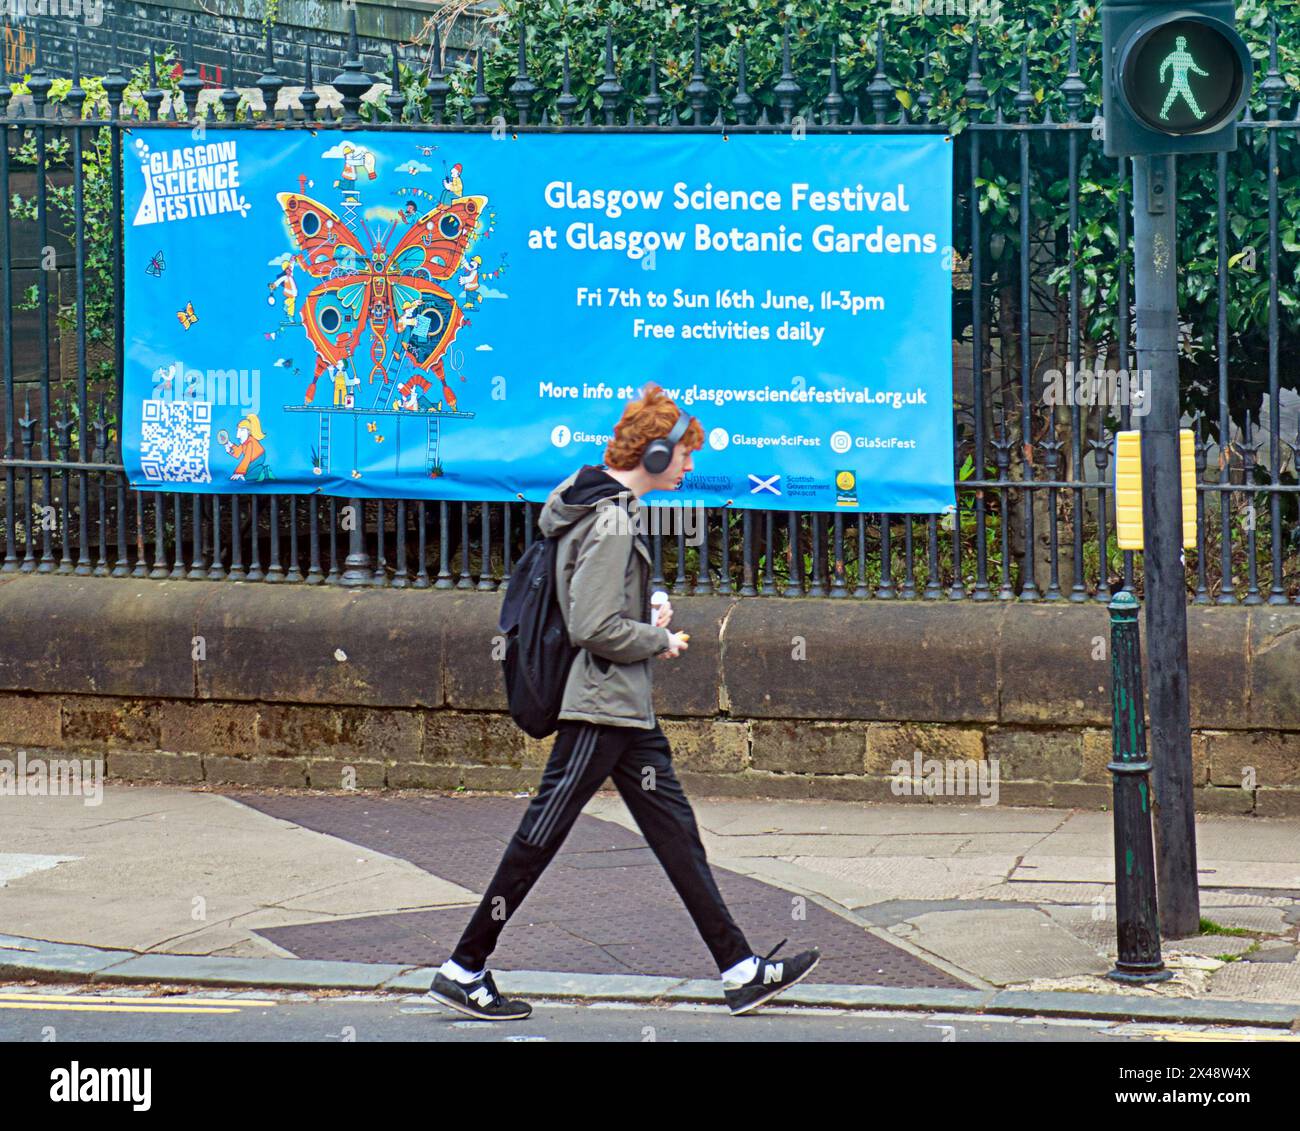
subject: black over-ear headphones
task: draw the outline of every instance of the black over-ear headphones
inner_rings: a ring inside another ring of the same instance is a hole
[[[667,436],[652,440],[645,448],[641,458],[641,463],[645,470],[652,474],[660,474],[670,465],[675,445],[686,431],[693,417],[679,410],[678,418]]]

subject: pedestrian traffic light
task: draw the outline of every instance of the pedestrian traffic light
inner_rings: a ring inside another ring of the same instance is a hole
[[[1249,95],[1254,66],[1248,48],[1235,28],[1235,4],[1230,0],[1185,0],[1181,4],[1146,0],[1106,0],[1103,16],[1103,102],[1105,155],[1110,156],[1140,156],[1231,151],[1236,149],[1236,120]]]
[[[1141,432],[1137,430],[1116,432],[1115,506],[1117,545],[1122,550],[1140,550],[1144,549],[1143,502],[1141,460]],[[1179,433],[1183,539],[1184,548],[1195,548],[1197,543],[1197,516],[1194,436],[1190,429],[1181,429]]]

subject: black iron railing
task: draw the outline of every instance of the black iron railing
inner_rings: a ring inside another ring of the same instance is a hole
[[[1105,160],[1079,67],[1074,27],[1060,33],[1070,66],[1056,93],[1063,115],[1040,108],[1025,57],[1010,100],[989,94],[978,39],[971,43],[961,122],[932,115],[928,59],[900,88],[889,78],[884,31],[875,36],[875,74],[855,90],[843,90],[833,46],[824,92],[805,91],[791,73],[788,37],[770,111],[748,88],[743,43],[727,99],[705,80],[696,25],[693,74],[665,97],[654,56],[622,63],[649,72],[644,94],[627,97],[607,33],[599,112],[576,115],[566,48],[561,89],[542,92],[529,76],[526,37],[521,28],[516,73],[505,90],[487,92],[480,53],[472,95],[455,106],[437,42],[419,91],[404,85],[395,47],[391,85],[369,74],[357,53],[354,16],[349,60],[328,85],[340,98],[338,109],[323,105],[307,49],[305,89],[288,105],[268,34],[266,68],[254,82],[266,109],[254,109],[235,86],[232,51],[225,89],[199,109],[204,85],[187,48],[179,80],[161,86],[154,60],[140,82],[113,67],[91,105],[80,73],[58,93],[38,54],[18,96],[0,75],[0,316],[3,320],[3,572],[69,573],[158,578],[497,589],[535,533],[534,505],[140,491],[128,487],[121,462],[122,338],[121,152],[126,132],[144,122],[191,130],[199,121],[232,128],[442,130],[633,131],[825,132],[867,136],[898,131],[956,133],[954,280],[956,397],[954,471],[959,503],[955,515],[708,511],[698,545],[682,535],[652,534],[655,581],[673,592],[874,598],[1107,601],[1120,588],[1141,591],[1140,559],[1114,546],[1114,429],[1136,427],[1129,405],[1046,404],[1040,384],[1045,367],[1079,371],[1088,358],[1081,281],[1089,251],[1079,217],[1084,167],[1115,177],[1114,236],[1118,270],[1109,347],[1125,372],[1133,355],[1126,163]],[[1277,28],[1256,94],[1265,116],[1244,115],[1242,147],[1262,173],[1267,199],[1246,202],[1268,212],[1268,248],[1251,249],[1267,267],[1267,456],[1261,461],[1257,408],[1234,430],[1229,396],[1236,336],[1229,324],[1228,281],[1241,202],[1228,200],[1228,155],[1217,155],[1213,188],[1190,181],[1182,205],[1218,218],[1216,245],[1204,253],[1217,264],[1217,412],[1195,411],[1198,543],[1188,554],[1190,598],[1199,603],[1289,603],[1300,579],[1294,452],[1300,443],[1282,439],[1280,361],[1294,338],[1278,314],[1284,285],[1297,277],[1279,216],[1280,141],[1290,157],[1300,118],[1281,119],[1288,87],[1278,72]],[[1021,202],[1010,243],[983,215],[994,188]],[[72,270],[34,269],[24,246],[45,257],[64,236]],[[96,362],[90,307],[110,295],[112,316]],[[106,200],[86,200],[86,161],[109,165]],[[1064,198],[1039,170],[1064,148]],[[97,207],[111,219],[93,228],[88,216]]]

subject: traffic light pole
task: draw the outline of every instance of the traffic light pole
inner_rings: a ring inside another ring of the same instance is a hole
[[[1150,740],[1160,925],[1164,938],[1186,937],[1198,932],[1200,921],[1191,754],[1185,567],[1182,555],[1182,506],[1180,473],[1176,211],[1176,159],[1172,156],[1133,157],[1133,185],[1137,355],[1139,368],[1147,373],[1148,412],[1140,417],[1143,506],[1145,600]]]

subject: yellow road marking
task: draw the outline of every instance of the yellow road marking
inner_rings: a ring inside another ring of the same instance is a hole
[[[174,1007],[142,1005],[105,1005],[58,1003],[43,1003],[39,999],[29,1002],[0,1001],[0,1009],[103,1012],[185,1013],[220,1014],[239,1012],[237,1008],[191,1007]]]
[[[51,1002],[66,1002],[83,1003],[91,1001],[109,1004],[152,1004],[165,1005],[206,1006],[239,1007],[250,1005],[276,1005],[274,1000],[234,999],[214,999],[173,995],[158,997],[111,997],[92,994],[21,994],[0,992],[0,1002],[10,1001],[25,1002],[36,1000]]]
[[[1300,1042],[1300,1035],[1282,1034],[1251,1034],[1229,1031],[1210,1033],[1194,1031],[1183,1031],[1171,1029],[1144,1029],[1141,1034],[1163,1040],[1196,1042],[1194,1041],[1215,1042],[1231,1041],[1252,1042],[1269,1041],[1295,1043]]]

